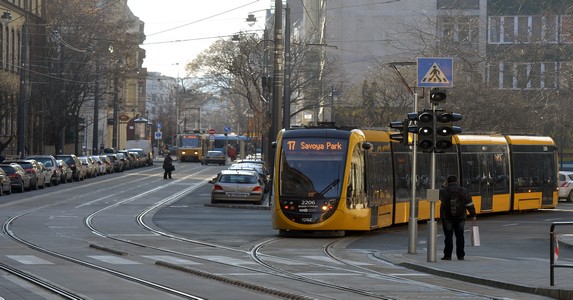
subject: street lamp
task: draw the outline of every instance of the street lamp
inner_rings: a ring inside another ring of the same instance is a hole
[[[118,133],[119,121],[118,117],[119,109],[119,77],[120,73],[123,68],[123,63],[120,59],[116,63],[115,68],[113,94],[113,124],[112,143],[112,147],[117,150],[118,148]]]

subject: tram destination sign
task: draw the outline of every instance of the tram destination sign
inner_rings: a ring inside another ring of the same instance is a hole
[[[302,139],[285,140],[283,147],[283,150],[287,152],[293,152],[301,154],[326,155],[331,155],[341,153],[346,153],[347,143],[348,142],[337,139],[311,138],[304,138]]]

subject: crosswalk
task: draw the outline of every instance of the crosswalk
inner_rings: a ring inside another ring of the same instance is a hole
[[[195,256],[191,259],[186,259],[178,257],[166,255],[143,255],[131,258],[117,255],[87,255],[86,259],[94,260],[113,265],[139,265],[149,263],[151,264],[160,261],[184,266],[201,265],[207,262],[216,262],[224,264],[228,264],[238,266],[245,266],[254,265],[257,263],[252,260],[226,256],[217,256],[213,255]],[[4,255],[8,258],[24,265],[51,265],[56,264],[47,259],[31,255]],[[302,265],[309,263],[296,260],[268,257],[267,261],[280,264],[297,265]],[[304,256],[305,259],[312,261],[318,264],[341,264],[327,257],[315,256]],[[368,265],[368,263],[361,263],[361,265]]]

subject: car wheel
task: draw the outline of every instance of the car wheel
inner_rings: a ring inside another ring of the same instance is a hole
[[[38,190],[38,185],[37,178],[33,185],[31,185],[31,189],[34,190]]]
[[[567,198],[567,202],[573,202],[573,191],[571,191],[568,196]]]
[[[8,190],[7,193],[8,195],[12,194],[12,186],[10,185]]]
[[[22,194],[25,190],[24,183],[23,179],[20,184],[20,192],[22,192]],[[30,182],[28,188],[29,190],[30,188]]]
[[[3,196],[4,194],[4,189],[3,185],[0,185],[0,196]]]

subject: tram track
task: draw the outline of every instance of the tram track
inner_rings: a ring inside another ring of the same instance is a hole
[[[35,208],[18,214],[7,219],[3,224],[2,229],[5,235],[9,237],[13,240],[35,251],[82,266],[110,274],[117,277],[145,286],[187,299],[202,300],[206,298],[182,291],[135,276],[83,260],[48,249],[18,236],[11,228],[17,220],[32,213],[40,211],[49,207],[75,200],[72,198],[41,206]],[[66,288],[59,286],[39,277],[21,271],[16,268],[4,264],[0,264],[0,268],[9,273],[67,299],[84,299],[86,298]]]
[[[253,245],[247,250],[190,238],[161,230],[146,221],[156,210],[169,205],[199,188],[205,183],[200,181],[144,208],[134,214],[134,223],[145,231],[157,236],[153,244],[122,237],[121,233],[103,230],[94,224],[95,219],[113,211],[121,206],[136,202],[143,197],[160,190],[160,186],[153,188],[104,206],[86,215],[83,219],[84,225],[94,236],[119,243],[110,243],[110,250],[122,244],[161,252],[219,265],[223,268],[244,270],[256,274],[268,275],[278,279],[270,279],[271,282],[281,282],[281,285],[257,283],[250,280],[244,280],[239,276],[226,276],[213,272],[209,272],[160,260],[155,260],[155,265],[186,273],[253,291],[282,299],[336,299],[340,297],[317,294],[313,297],[312,290],[318,288],[331,290],[331,294],[350,295],[357,299],[397,299],[391,295],[328,281],[277,266],[271,262],[280,260],[290,262],[294,265],[303,264],[312,269],[319,269],[350,273],[375,280],[385,279],[397,283],[406,283],[418,286],[425,283],[418,281],[407,281],[402,277],[389,275],[377,272],[345,260],[336,254],[336,245],[348,241],[348,237],[337,239],[323,246],[324,257],[337,261],[341,266],[324,263],[317,263],[302,259],[267,253],[266,249],[274,244],[291,240],[276,237],[268,238]],[[10,229],[17,219],[50,206],[58,205],[71,199],[39,207],[33,210],[26,211],[6,221],[3,227],[4,232],[13,239],[37,251],[128,280],[187,299],[204,299],[192,293],[172,289],[168,284],[161,284],[122,272],[98,265],[47,249],[18,237]],[[216,254],[234,253],[239,256],[250,258],[258,267],[240,265],[207,259],[190,251],[182,251],[169,248],[169,243],[160,242],[159,238],[164,238],[169,241],[209,248]],[[465,295],[477,299],[493,299],[492,297],[464,294],[459,291],[438,286],[426,285],[428,289],[443,290],[461,297]],[[293,289],[287,288],[289,281],[301,283],[309,286]],[[196,172],[187,176],[194,176],[200,172]],[[77,207],[85,207],[85,203]],[[97,203],[98,199],[91,201]]]
[[[159,230],[145,222],[145,217],[154,211],[178,200],[182,195],[192,192],[185,190],[153,205],[140,212],[136,218],[138,225],[148,231],[169,239],[191,244],[210,247],[214,250],[232,251],[243,255],[248,254],[250,258],[260,266],[266,269],[266,271],[220,262],[216,262],[230,268],[239,268],[254,272],[258,272],[316,286],[337,290],[372,299],[395,299],[395,297],[377,294],[370,291],[331,283],[308,276],[304,276],[276,267],[269,263],[264,259],[286,259],[281,257],[263,254],[262,249],[267,245],[273,242],[278,238],[267,239],[255,245],[248,251],[238,249],[218,244],[208,243],[200,240],[183,237]],[[243,282],[222,277],[185,267],[171,264],[167,262],[157,261],[156,264],[168,267],[201,276],[214,278],[226,282],[233,282],[265,293],[276,294],[277,288],[266,289],[257,285],[253,285],[247,281]],[[333,249],[338,240],[324,246],[325,256],[359,270],[353,272],[365,276],[374,276],[403,284],[406,280],[402,277],[390,276],[361,267],[339,259],[333,253]],[[168,253],[180,255],[200,260],[205,260],[201,256],[178,252],[159,247],[151,248]],[[93,232],[112,239],[121,240],[108,234],[99,231],[89,222],[85,223]],[[294,299],[311,299],[302,295],[292,294],[281,292],[283,298]],[[432,289],[442,289],[442,287],[423,283],[418,281],[408,280],[410,284],[418,286],[423,284]],[[443,288],[460,296],[468,296],[465,291]],[[348,272],[348,268],[335,268],[321,264],[312,264],[322,268],[331,268]],[[98,214],[113,207],[107,207],[89,216],[86,220],[91,220]],[[475,294],[471,296],[481,299],[494,299],[491,296]],[[148,244],[140,246],[150,247]],[[131,241],[122,241],[131,243]],[[197,187],[187,188],[194,189]]]

